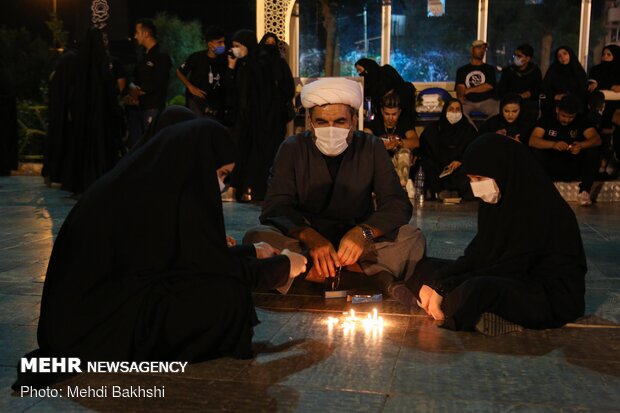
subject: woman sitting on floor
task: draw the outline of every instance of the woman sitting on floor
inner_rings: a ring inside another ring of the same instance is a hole
[[[438,194],[441,201],[445,198],[459,196],[469,199],[473,199],[466,175],[462,172],[461,165],[462,156],[468,145],[476,138],[476,129],[463,114],[462,103],[457,99],[452,99],[445,103],[439,120],[425,128],[420,138],[420,161],[426,176],[426,187],[434,194]],[[443,171],[450,173],[446,176],[440,177]]]
[[[491,133],[477,139],[464,154],[463,167],[470,179],[474,195],[480,198],[477,234],[467,247],[462,257],[421,275],[412,277],[408,283],[393,287],[393,295],[406,305],[418,304],[432,317],[443,322],[443,327],[454,330],[477,330],[486,334],[495,335],[528,328],[533,329],[557,328],[584,315],[586,260],[576,217],[532,154],[525,147],[514,140]],[[421,264],[416,273],[424,270]]]
[[[145,144],[126,156],[114,169],[97,181],[86,191],[67,217],[54,244],[44,285],[38,331],[38,349],[24,357],[77,357],[83,361],[182,361],[195,362],[223,356],[247,358],[252,356],[251,345],[254,327],[258,322],[250,293],[256,288],[277,288],[304,271],[306,260],[303,256],[284,250],[280,256],[267,244],[227,248],[221,200],[222,179],[233,169],[234,150],[228,134],[223,126],[212,120],[198,119],[183,122],[163,129]],[[25,385],[43,388],[58,377],[32,373],[19,375],[14,388]]]
[[[479,128],[479,136],[489,133],[495,133],[513,138],[527,146],[530,135],[533,129],[533,124],[525,119],[521,111],[522,105],[522,98],[517,94],[509,94],[502,99],[500,105],[500,113],[490,118]]]

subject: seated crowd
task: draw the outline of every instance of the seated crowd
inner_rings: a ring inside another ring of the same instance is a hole
[[[38,348],[25,357],[79,357],[83,360],[184,360],[195,363],[217,357],[251,358],[253,328],[258,322],[251,292],[259,290],[296,291],[334,289],[383,293],[410,307],[418,306],[447,329],[496,335],[520,330],[557,328],[584,315],[586,259],[575,214],[553,185],[552,179],[580,180],[580,204],[590,204],[590,191],[599,167],[601,138],[596,128],[617,125],[616,112],[610,113],[601,97],[587,100],[586,79],[575,68],[576,59],[569,47],[558,48],[553,68],[543,79],[531,60],[532,47],[520,45],[496,95],[495,71],[483,62],[487,44],[479,40],[472,43],[472,61],[457,72],[457,97],[446,102],[438,120],[427,126],[419,138],[415,130],[414,89],[391,68],[364,58],[356,63],[366,85],[344,78],[324,78],[305,84],[300,99],[309,116],[310,130],[261,146],[252,123],[239,116],[229,130],[217,120],[215,105],[206,114],[203,99],[190,99],[189,108],[172,107],[159,111],[130,152],[85,190],[59,231],[47,269],[38,328]],[[441,198],[479,199],[477,232],[458,260],[450,261],[426,257],[426,238],[412,222],[413,207],[404,189],[416,164],[425,171],[427,189]],[[266,97],[246,83],[266,61],[280,63],[276,38],[266,39],[259,48],[252,34],[242,30],[234,35],[235,52],[228,58],[229,87],[243,87],[252,104]],[[226,235],[221,193],[231,184],[244,193],[251,186],[260,189],[261,209],[260,222],[245,231],[242,246]],[[592,91],[619,88],[617,65],[602,65],[593,72]],[[44,387],[60,377],[20,372],[14,390],[24,385]],[[374,102],[375,118],[359,132],[357,114],[364,100],[364,89]],[[178,73],[195,97],[214,85],[191,86],[193,64],[186,64]],[[538,120],[531,106],[541,90],[547,106]],[[489,117],[478,130],[468,115],[480,110]],[[218,32],[210,46],[214,56],[223,52]],[[606,47],[603,63],[614,63],[618,51]],[[271,167],[266,178],[265,163],[254,173],[256,154]],[[279,101],[280,97],[274,82],[268,96]],[[240,156],[235,144],[250,144]],[[236,95],[241,106],[248,101]],[[547,208],[531,208],[537,202]]]

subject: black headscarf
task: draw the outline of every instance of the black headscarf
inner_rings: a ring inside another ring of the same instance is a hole
[[[465,256],[471,259],[475,268],[484,268],[507,262],[514,263],[519,257],[552,255],[556,254],[573,258],[583,268],[584,274],[586,268],[585,255],[575,214],[561,196],[541,166],[525,146],[511,139],[496,134],[485,134],[471,144],[463,156],[463,167],[466,174],[478,175],[495,179],[502,196],[496,205],[480,201],[478,215],[478,233],[465,250]]]
[[[476,135],[476,131],[467,118],[463,115],[460,121],[455,124],[451,124],[446,117],[448,107],[454,102],[458,102],[462,114],[462,103],[457,99],[451,99],[444,104],[441,115],[439,120],[428,126],[423,132],[421,136],[421,148],[423,156],[429,157],[438,164],[444,166],[455,160],[460,160],[466,148]]]
[[[565,46],[561,46],[556,49],[554,53],[554,61],[548,69],[543,80],[542,89],[547,95],[547,99],[552,99],[557,94],[566,93],[570,93],[578,97],[584,104],[587,93],[587,74],[579,62],[578,58],[572,48]],[[571,58],[568,64],[561,64],[557,56],[560,50],[566,50]]]
[[[373,110],[378,116],[381,105],[381,100],[387,93],[394,92],[399,96],[403,115],[413,120],[415,119],[415,109],[413,104],[415,97],[415,87],[410,82],[406,82],[394,67],[387,64],[380,67],[376,61],[367,58],[363,58],[358,60],[355,64],[365,68],[361,75],[364,79],[364,95],[372,100]]]
[[[613,60],[610,62],[601,61],[598,65],[592,67],[590,74],[590,78],[597,81],[597,88],[600,90],[611,89],[611,86],[620,84],[620,46],[612,44],[605,46],[603,50],[608,49],[613,56]]]
[[[197,118],[196,113],[184,106],[176,105],[172,105],[165,108],[163,111],[159,112],[154,121],[149,124],[143,136],[131,149],[132,152],[144,145],[150,140],[159,132],[166,127],[186,121],[192,120]]]
[[[234,33],[233,37],[232,37],[231,41],[235,41],[240,43],[245,46],[248,50],[248,54],[252,56],[255,52],[257,47],[256,35],[252,30],[243,29]]]
[[[145,145],[122,159],[116,167],[96,182],[86,191],[67,217],[56,239],[48,267],[43,293],[38,333],[39,344],[43,353],[61,356],[70,354],[88,360],[136,360],[150,355],[139,354],[141,337],[149,337],[149,329],[157,328],[149,318],[156,305],[151,294],[154,288],[161,290],[162,281],[170,280],[166,285],[173,289],[176,275],[189,273],[204,276],[241,277],[239,265],[230,255],[226,244],[224,222],[216,169],[225,164],[233,162],[234,153],[227,130],[215,121],[199,119],[164,129]],[[249,287],[246,298],[250,300]]]
[[[495,115],[487,120],[479,129],[479,136],[488,133],[494,133],[501,129],[506,129],[506,135],[512,138],[519,137],[520,142],[527,143],[532,129],[532,124],[527,121],[523,111],[522,98],[517,94],[508,94],[501,100],[499,114]],[[518,104],[521,110],[518,117],[513,122],[509,123],[503,115],[503,108],[508,104]]]

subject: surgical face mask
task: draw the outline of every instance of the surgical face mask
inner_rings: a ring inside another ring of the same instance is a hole
[[[335,127],[314,127],[314,132],[316,139],[315,143],[320,152],[327,156],[338,156],[346,150],[348,146],[347,140],[350,129]]]
[[[523,66],[525,62],[520,58],[515,56],[513,60],[514,64],[519,67]]]
[[[219,185],[220,191],[221,192],[223,192],[224,191],[226,186],[223,180],[223,178],[218,175],[217,177]]]
[[[239,58],[242,57],[242,53],[240,48],[238,47],[233,47],[230,49],[235,57],[235,58]]]
[[[459,122],[462,118],[462,113],[460,112],[447,112],[446,114],[446,118],[450,124],[455,124]]]
[[[216,46],[214,50],[214,52],[216,55],[220,55],[224,53],[226,49],[226,46]]]
[[[496,204],[499,200],[501,195],[496,183],[494,179],[490,178],[486,178],[479,181],[474,181],[470,183],[472,189],[473,195],[490,204]]]

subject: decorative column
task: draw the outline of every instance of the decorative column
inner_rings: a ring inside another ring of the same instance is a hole
[[[479,0],[478,9],[478,20],[477,35],[477,39],[482,40],[486,42],[487,40],[487,35],[488,13],[488,0]],[[486,61],[486,55],[485,53],[484,61]]]
[[[296,0],[256,0],[256,13],[257,17],[256,24],[256,30],[257,38],[260,40],[265,33],[270,32],[276,34],[279,39],[289,44],[291,40],[289,26],[290,20]]]
[[[392,22],[391,21],[391,0],[382,0],[382,22],[381,45],[381,65],[388,64],[390,63],[391,31]]]
[[[579,41],[578,58],[581,64],[587,72],[588,63],[589,41],[591,21],[591,14],[592,0],[582,0],[581,5],[581,11],[580,32]]]

